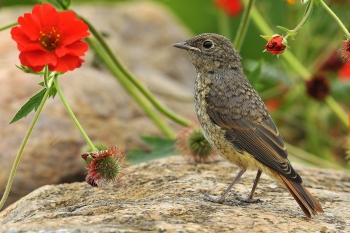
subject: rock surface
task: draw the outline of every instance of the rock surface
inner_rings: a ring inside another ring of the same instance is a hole
[[[88,19],[99,30],[105,35],[112,49],[123,62],[162,103],[180,115],[195,119],[192,100],[192,94],[195,72],[186,55],[171,46],[172,43],[188,38],[187,34],[167,10],[158,5],[144,2],[145,3],[128,3],[117,5],[81,5],[73,6],[74,10]],[[101,141],[110,146],[114,145],[121,146],[127,149],[145,146],[139,138],[143,135],[155,135],[162,136],[161,132],[112,76],[103,67],[99,69],[94,67],[95,61],[93,52],[89,51],[81,68],[67,73],[60,77],[61,87],[71,107],[82,125],[92,140]],[[83,180],[85,169],[80,156],[82,147],[86,145],[84,140],[68,115],[60,99],[57,95],[54,100],[48,100],[30,138],[20,163],[7,204],[11,203],[35,189],[46,184],[53,184]],[[33,113],[12,125],[7,124],[23,104],[33,95],[41,89],[36,83],[43,81],[40,77],[22,73],[14,66],[19,63],[17,45],[11,38],[9,30],[0,31],[0,139],[0,159],[1,163],[0,176],[0,194],[3,192],[16,154],[32,119]],[[14,8],[1,8],[0,21],[2,25],[14,22],[19,16],[30,11],[30,7],[24,8]],[[169,122],[175,130],[177,126]]]
[[[229,194],[228,205],[214,204],[203,200],[204,191],[218,196],[227,186],[238,171],[238,168],[219,158],[209,164],[194,164],[190,163],[180,156],[171,157],[148,162],[133,167],[134,172],[125,180],[123,187],[113,187],[109,186],[104,189],[93,188],[85,183],[78,183],[55,185],[47,185],[36,190],[12,205],[0,213],[0,232],[147,232],[261,232],[350,232],[350,173],[299,166],[294,166],[303,178],[308,189],[319,201],[323,207],[325,212],[310,220],[306,218],[295,201],[287,191],[269,178],[263,175],[259,183],[255,197],[261,199],[261,203],[253,204],[239,203]],[[248,195],[256,173],[248,170],[234,187],[235,191],[242,195]]]

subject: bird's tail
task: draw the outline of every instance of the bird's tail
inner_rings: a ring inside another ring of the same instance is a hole
[[[282,180],[284,184],[297,202],[300,207],[306,216],[310,219],[312,215],[317,215],[317,213],[323,213],[323,210],[321,206],[318,202],[309,192],[304,186],[303,184],[296,183],[279,174],[279,175]]]

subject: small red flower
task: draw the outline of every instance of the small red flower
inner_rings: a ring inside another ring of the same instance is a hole
[[[283,37],[279,35],[275,35],[271,37],[266,37],[264,38],[269,38],[268,42],[265,47],[265,51],[267,51],[273,54],[278,55],[282,53],[283,53],[287,46],[287,40]]]
[[[343,41],[342,46],[342,55],[343,59],[347,62],[350,62],[350,36],[347,40]]]
[[[346,81],[350,81],[350,63],[347,63],[345,64],[340,68],[338,72],[338,77],[341,79],[339,80]]]
[[[318,75],[314,75],[311,79],[309,79],[306,83],[307,94],[311,97],[318,100],[323,100],[329,95],[331,91],[329,82],[327,78],[324,74],[316,74]]]
[[[268,108],[269,112],[272,112],[278,109],[281,103],[281,101],[277,99],[270,99],[271,100],[267,100],[265,103],[266,107]]]
[[[91,152],[80,155],[86,162],[88,167],[88,171],[85,179],[87,183],[94,187],[101,187],[104,183],[114,182],[118,184],[122,183],[121,182],[121,178],[125,175],[125,168],[127,165],[125,154],[123,149],[119,149],[116,147],[112,147],[107,150],[96,152]]]
[[[47,64],[50,71],[54,71],[65,72],[80,67],[84,61],[80,56],[83,56],[88,49],[87,43],[81,40],[89,35],[88,26],[81,20],[77,18],[75,13],[70,11],[59,12],[51,5],[47,4],[37,5],[33,8],[31,13],[26,13],[18,18],[19,26],[13,27],[11,31],[12,38],[17,42],[17,46],[20,53],[19,58],[22,65],[30,68],[36,72],[41,71]]]
[[[243,6],[240,0],[215,0],[215,2],[218,8],[225,10],[228,15],[230,16],[234,16],[238,15],[241,11],[243,7]]]

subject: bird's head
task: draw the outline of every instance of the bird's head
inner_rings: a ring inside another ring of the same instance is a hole
[[[237,51],[235,50],[233,45],[228,39],[223,36],[217,34],[211,33],[205,33],[196,36],[183,42],[173,44],[173,46],[187,51],[191,60],[193,64],[196,68],[198,72],[206,72],[215,70],[220,69],[240,69],[241,66],[240,61],[241,58]]]

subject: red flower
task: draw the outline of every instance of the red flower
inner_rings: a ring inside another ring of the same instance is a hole
[[[70,11],[59,12],[51,5],[47,4],[37,5],[32,9],[32,13],[26,13],[18,18],[19,26],[13,27],[11,31],[12,38],[17,42],[17,46],[20,52],[19,58],[22,65],[29,67],[36,72],[40,71],[47,65],[51,71],[65,72],[80,67],[84,60],[80,58],[88,49],[87,43],[81,40],[89,35],[88,26],[81,20],[77,18],[75,13]]]
[[[271,37],[263,37],[265,38],[269,38],[268,41],[268,42],[265,47],[265,51],[267,51],[273,54],[278,55],[284,52],[284,51],[287,46],[287,40],[283,37],[279,35],[275,35]]]
[[[340,79],[346,81],[350,81],[350,63],[348,63],[344,64],[340,69],[339,68],[338,75]]]
[[[215,2],[218,8],[225,10],[227,14],[231,16],[235,16],[239,14],[241,11],[243,7],[241,2],[239,1],[241,0],[215,0]]]
[[[86,162],[88,166],[88,170],[87,175],[85,179],[87,183],[94,187],[101,187],[105,183],[111,182],[115,182],[120,185],[121,181],[121,178],[125,175],[125,171],[123,170],[127,165],[125,154],[123,149],[119,149],[116,147],[112,147],[107,150],[96,152],[91,152],[80,155]]]
[[[267,100],[265,103],[266,107],[268,108],[269,112],[272,112],[278,109],[281,103],[281,101],[277,99],[270,99],[271,100]]]

